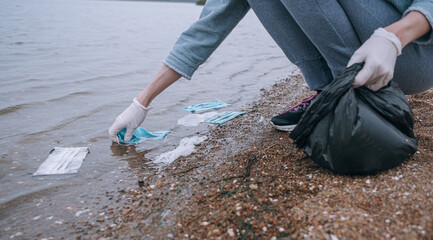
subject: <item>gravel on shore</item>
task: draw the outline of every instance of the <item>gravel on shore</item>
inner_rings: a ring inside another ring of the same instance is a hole
[[[413,110],[415,122],[415,134],[419,141],[419,151],[398,167],[374,175],[356,176],[337,175],[319,166],[293,145],[288,133],[275,131],[269,123],[269,118],[311,93],[302,86],[302,77],[298,75],[274,85],[268,89],[263,89],[261,98],[245,107],[246,114],[220,126],[209,128],[207,140],[197,147],[198,151],[190,156],[180,158],[162,169],[146,167],[150,160],[144,157],[133,160],[130,164],[140,169],[133,173],[138,181],[136,187],[118,191],[125,201],[124,205],[116,209],[110,208],[94,223],[79,223],[81,229],[85,229],[86,235],[77,231],[77,238],[138,239],[340,239],[433,239],[433,90],[408,97]]]

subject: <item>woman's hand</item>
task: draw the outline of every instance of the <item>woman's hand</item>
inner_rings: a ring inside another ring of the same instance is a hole
[[[377,29],[374,33],[353,55],[348,64],[349,66],[355,63],[363,62],[365,63],[364,67],[355,78],[353,83],[353,87],[359,87],[365,85],[374,91],[376,91],[387,85],[392,78],[394,73],[394,69],[397,57],[401,54],[402,49],[408,44],[432,30],[431,26],[423,14],[413,10],[400,20],[390,25],[383,29],[381,28]]]
[[[145,120],[147,113],[149,109],[140,104],[135,98],[130,106],[123,111],[115,120],[111,127],[109,129],[109,134],[112,141],[119,143],[119,139],[118,139],[117,135],[122,129],[126,128],[126,132],[125,134],[124,141],[128,141],[131,139],[136,128],[140,126],[143,121]]]
[[[356,75],[352,85],[355,88],[365,85],[375,92],[384,86],[386,86],[393,77],[394,69],[397,57],[401,54],[402,48],[401,42],[394,34],[389,32],[382,28],[378,28],[374,33],[354,54],[347,65],[349,66],[355,63],[365,62],[363,69]]]
[[[109,134],[112,141],[119,143],[119,138],[118,140],[117,135],[122,129],[126,128],[127,130],[124,139],[126,142],[130,140],[136,128],[139,127],[146,117],[147,113],[150,109],[148,107],[152,101],[156,96],[181,77],[181,75],[170,68],[168,66],[164,65],[157,74],[153,80],[139,95],[128,108],[119,115],[109,129]]]

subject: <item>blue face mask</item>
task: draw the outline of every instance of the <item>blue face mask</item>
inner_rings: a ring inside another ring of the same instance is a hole
[[[199,104],[187,106],[188,107],[184,107],[184,110],[194,112],[204,111],[212,109],[216,109],[226,107],[230,105],[218,100],[215,100],[215,101],[208,103]]]
[[[153,139],[162,140],[170,131],[149,132],[143,128],[138,128],[135,130],[133,135],[130,141],[126,142],[124,141],[124,137],[126,132],[126,128],[125,128],[117,134],[118,137],[121,143],[130,144],[139,144],[149,139]]]
[[[222,124],[237,117],[237,116],[245,114],[245,112],[234,112],[226,111],[217,114],[211,117],[206,118],[205,121],[205,122],[209,123],[218,124]]]

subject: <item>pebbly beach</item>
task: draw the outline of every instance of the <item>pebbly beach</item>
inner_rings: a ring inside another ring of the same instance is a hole
[[[140,126],[148,132],[162,134],[134,145],[113,142],[108,129],[141,90],[152,82],[152,78],[180,34],[200,17],[203,7],[190,3],[151,1],[95,1],[5,0],[0,3],[0,15],[6,24],[0,28],[0,44],[3,54],[0,58],[0,130],[0,239],[231,239],[433,239],[433,88],[421,94],[407,96],[413,112],[415,136],[418,140],[418,151],[395,168],[368,175],[340,175],[317,165],[301,150],[296,148],[288,133],[275,130],[270,119],[312,95],[298,67],[290,61],[253,12],[249,11],[218,48],[197,70],[191,80],[181,79],[154,100]],[[228,106],[194,114],[184,107],[217,101]],[[398,76],[417,82],[409,70]],[[207,117],[216,117],[213,124],[206,122]],[[228,116],[238,115],[226,122]],[[431,70],[428,60],[426,69]]]
[[[120,206],[100,210],[96,222],[82,222],[79,229],[86,229],[76,232],[80,238],[178,239],[431,239],[433,226],[433,162],[433,118],[433,91],[408,97],[413,111],[415,122],[414,131],[419,142],[419,151],[398,167],[371,175],[338,175],[317,165],[302,152],[294,146],[287,133],[274,130],[269,124],[269,119],[275,112],[283,110],[287,104],[298,101],[309,92],[302,85],[302,76],[296,75],[261,91],[261,98],[244,107],[247,114],[223,125],[211,128],[205,133],[209,138],[199,146],[197,152],[187,157],[182,157],[162,169],[147,167],[148,159],[130,164],[142,170],[134,172],[130,180],[136,186],[118,190],[117,195],[122,200]]]

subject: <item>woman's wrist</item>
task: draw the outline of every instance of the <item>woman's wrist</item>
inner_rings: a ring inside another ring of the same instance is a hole
[[[428,21],[423,14],[417,11],[412,11],[400,20],[386,27],[385,26],[385,30],[394,34],[398,37],[401,43],[403,48],[410,43],[424,35],[430,31],[431,31],[431,27]]]
[[[182,76],[167,66],[165,64],[159,71],[151,83],[140,93],[136,99],[141,104],[145,107],[148,107],[154,98],[167,88],[169,86],[179,79]]]
[[[141,92],[136,99],[136,101],[137,101],[143,106],[147,108],[148,107],[149,107],[151,101],[146,95],[143,90],[142,94]]]

